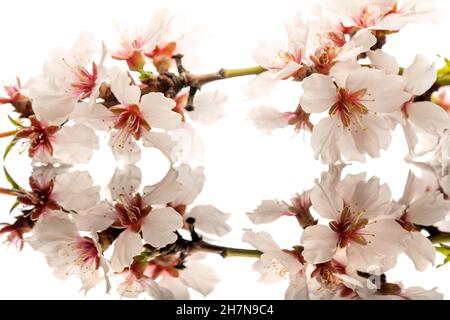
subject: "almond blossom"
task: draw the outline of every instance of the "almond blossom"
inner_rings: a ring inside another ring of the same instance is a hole
[[[177,254],[173,255],[158,257],[150,261],[148,267],[143,273],[151,278],[156,280],[162,288],[169,290],[175,299],[190,299],[189,287],[204,296],[208,295],[213,291],[215,286],[219,281],[216,273],[214,269],[198,261],[203,258],[203,254],[194,254],[183,260]]]
[[[350,32],[354,32],[354,30],[365,29],[388,31],[397,31],[402,28],[408,23],[425,21],[433,18],[436,13],[436,1],[406,0],[402,1],[390,0],[386,1],[372,0],[349,0],[351,1],[343,0],[326,1],[325,10],[329,12]]]
[[[28,146],[28,153],[35,163],[52,164],[56,163],[65,164],[88,163],[94,150],[98,149],[99,139],[93,130],[83,124],[65,125],[61,126],[51,123],[46,120],[40,120],[35,116],[30,116],[30,125],[21,127],[15,134],[15,139],[19,141],[23,141],[24,145]]]
[[[298,194],[293,197],[289,203],[283,201],[273,200],[263,200],[259,206],[252,212],[248,214],[248,218],[255,224],[263,224],[270,223],[284,216],[291,216],[296,217],[302,227],[306,227],[315,224],[315,222],[310,213],[311,202],[310,197],[310,192],[306,191],[301,194]]]
[[[178,236],[174,232],[183,226],[182,217],[173,208],[164,206],[173,200],[180,187],[176,180],[177,175],[174,170],[170,170],[164,179],[154,186],[146,186],[140,193],[141,173],[139,169],[132,165],[128,165],[123,170],[117,169],[108,186],[109,196],[109,201],[102,201],[83,211],[79,212],[78,216],[74,216],[75,221],[81,230],[95,232],[111,227],[122,230],[114,244],[114,251],[111,258],[111,263],[113,270],[118,272],[131,265],[133,258],[141,252],[144,244],[142,240],[156,248],[161,248],[176,241]]]
[[[102,281],[106,281],[107,292],[109,289],[109,282],[107,275],[109,268],[104,258],[100,247],[95,238],[83,237],[80,235],[75,225],[68,218],[61,217],[65,213],[57,214],[45,218],[39,221],[33,229],[33,238],[29,241],[31,246],[36,250],[40,251],[45,254],[48,263],[54,270],[54,275],[62,280],[72,276],[79,277],[82,283],[82,288],[86,293],[95,286]]]
[[[317,158],[328,163],[333,163],[341,159],[364,161],[364,154],[374,157],[378,157],[381,149],[385,149],[389,146],[391,138],[391,132],[395,126],[395,122],[386,117],[400,110],[405,102],[409,100],[409,95],[403,91],[403,82],[401,77],[396,75],[385,75],[383,71],[362,67],[356,64],[341,63],[336,65],[332,70],[333,76],[314,74],[304,80],[302,84],[304,92],[300,101],[301,106],[306,112],[315,113],[329,112],[327,117],[319,121],[312,131],[311,144]]]
[[[140,149],[135,142],[142,138],[144,145],[151,147],[171,148],[172,139],[163,132],[154,132],[154,128],[160,128],[166,130],[176,129],[181,124],[181,116],[172,110],[175,106],[175,101],[166,97],[161,93],[151,93],[141,96],[141,91],[139,87],[131,84],[131,80],[127,72],[123,72],[118,69],[112,69],[110,73],[111,85],[111,89],[119,104],[107,109],[104,105],[96,104],[83,110],[76,110],[78,122],[85,118],[91,118],[90,124],[93,128],[101,130],[112,130],[110,145],[117,160],[124,159],[133,159],[132,163],[138,161],[140,157]],[[84,108],[85,104],[79,107]]]
[[[278,246],[267,232],[260,232],[256,233],[249,230],[244,233],[242,240],[250,244],[263,253],[260,258],[253,266],[253,269],[261,273],[260,281],[269,284],[277,282],[283,279],[289,278],[289,286],[286,291],[285,298],[291,300],[302,300],[309,299],[309,295],[303,263],[302,257],[298,255],[295,250],[291,251],[283,250]]]
[[[395,262],[396,257],[406,249],[405,243],[409,234],[396,222],[395,217],[389,214],[392,208],[390,191],[387,185],[380,185],[378,178],[372,178],[366,181],[364,175],[347,176],[341,181],[334,170],[323,174],[321,179],[311,192],[311,199],[313,207],[323,218],[330,220],[328,226],[320,224],[308,227],[302,232],[301,243],[304,247],[303,255],[307,261],[316,264],[330,261],[340,250],[344,250],[349,264],[362,271],[374,265],[380,266],[384,270],[391,268]]]
[[[418,141],[417,135],[422,132],[437,138],[441,137],[445,131],[450,127],[450,119],[445,111],[435,104],[429,101],[415,101],[415,98],[421,96],[427,92],[436,82],[437,74],[434,63],[430,63],[424,55],[417,55],[413,63],[403,71],[402,76],[405,83],[405,91],[411,95],[411,99],[402,106],[402,113],[403,119],[402,124],[408,146],[410,153],[414,154]],[[367,53],[376,67],[384,70],[389,74],[398,74],[399,68],[395,58],[387,54],[380,50],[375,51]]]
[[[52,170],[36,168],[29,179],[30,191],[18,187],[13,189],[0,189],[0,192],[6,194],[16,197],[18,204],[22,205],[27,216],[29,215],[31,220],[35,221],[47,216],[53,212],[63,210],[67,212],[88,209],[97,203],[99,199],[99,187],[94,186],[92,179],[88,173],[79,171],[65,172],[66,168]],[[57,171],[63,170],[62,173]]]
[[[119,48],[112,54],[112,57],[117,60],[125,60],[132,71],[139,71],[143,70],[145,63],[145,58],[144,54],[148,54],[153,51],[160,40],[162,35],[164,34],[169,26],[171,19],[170,13],[166,10],[159,10],[154,13],[151,20],[149,22],[143,29],[127,30],[119,30],[121,36]]]
[[[100,86],[106,76],[106,71],[103,65],[107,54],[107,50],[105,46],[101,49],[89,34],[82,34],[74,46],[70,49],[61,49],[55,50],[44,66],[42,75],[34,79],[28,84],[29,94],[33,104],[33,110],[38,118],[45,119],[59,124],[67,120],[70,114],[73,110],[77,102],[86,98],[94,99],[98,97]],[[99,60],[94,60],[97,53],[101,53]]]
[[[445,199],[441,191],[436,188],[430,190],[428,185],[423,178],[417,178],[414,174],[410,172],[406,184],[402,198],[397,203],[401,206],[397,209],[397,221],[405,230],[409,232],[409,236],[406,241],[407,247],[405,252],[413,261],[418,271],[423,271],[427,268],[428,264],[434,265],[436,251],[431,241],[421,233],[420,226],[430,226],[445,219],[450,210],[450,201]]]

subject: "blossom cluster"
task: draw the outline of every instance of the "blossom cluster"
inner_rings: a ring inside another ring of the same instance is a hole
[[[315,17],[305,22],[299,13],[285,21],[286,42],[262,43],[253,54],[258,67],[232,70],[222,69],[216,73],[197,75],[186,69],[182,59],[193,51],[195,30],[176,29],[175,18],[166,10],[157,11],[145,28],[122,32],[117,44],[109,45],[83,33],[72,48],[54,50],[39,75],[24,84],[18,79],[16,84],[4,87],[7,97],[0,98],[0,104],[10,104],[16,113],[8,117],[15,129],[0,135],[12,138],[3,158],[19,145],[27,149],[33,168],[28,187],[19,186],[5,167],[4,171],[11,188],[1,187],[0,193],[14,197],[15,222],[1,225],[0,236],[20,249],[26,244],[43,254],[58,278],[78,277],[85,292],[102,283],[108,292],[113,288],[122,296],[135,298],[144,293],[156,299],[187,299],[191,289],[207,296],[219,281],[216,271],[202,261],[206,253],[216,253],[225,258],[234,250],[242,256],[257,257],[254,267],[265,283],[289,280],[285,299],[435,299],[443,297],[436,289],[406,288],[399,282],[389,282],[386,273],[395,268],[400,255],[408,256],[419,273],[436,264],[438,251],[450,262],[450,171],[450,127],[448,89],[450,82],[450,62],[440,69],[423,55],[418,55],[409,66],[401,67],[395,57],[382,50],[391,34],[399,32],[406,24],[432,20],[436,11],[432,1],[329,0],[315,10]],[[195,203],[207,178],[202,163],[203,144],[195,128],[195,122],[212,125],[224,115],[227,97],[222,91],[208,91],[208,82],[248,75],[257,75],[248,85],[247,95],[268,94],[279,82],[294,81],[302,95],[294,111],[282,112],[267,106],[254,108],[248,116],[258,128],[268,132],[290,126],[309,133],[311,148],[317,160],[329,166],[310,190],[298,192],[290,201],[266,199],[246,216],[256,225],[269,224],[287,215],[300,229],[291,248],[281,248],[267,232],[246,230],[241,239],[256,250],[229,248],[213,243],[232,230],[227,221],[230,215],[212,205]],[[379,178],[344,173],[349,162],[378,157],[389,147],[394,130],[401,126],[408,152],[405,160],[416,165],[420,174],[410,171],[402,196],[397,199]],[[88,163],[105,138],[118,166],[106,187],[95,185],[89,172],[80,170],[77,165]],[[142,180],[142,148],[154,148],[162,153],[170,165],[162,180],[150,186]]]

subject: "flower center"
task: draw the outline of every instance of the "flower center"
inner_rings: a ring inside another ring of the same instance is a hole
[[[49,126],[45,127],[35,116],[30,116],[31,126],[26,128],[21,129],[16,135],[16,138],[21,139],[29,139],[29,156],[32,157],[39,151],[43,151],[47,153],[51,156],[53,155],[53,149],[51,141],[55,133],[59,130],[59,126]]]
[[[365,212],[363,211],[356,214],[352,212],[348,206],[345,206],[341,213],[339,221],[333,221],[329,223],[330,228],[339,235],[338,247],[345,248],[350,242],[355,242],[361,245],[367,245],[368,243],[361,231],[368,223],[368,219],[362,219],[361,217]]]
[[[364,101],[362,99],[367,93],[367,89],[362,89],[355,92],[350,92],[342,88],[338,88],[338,101],[330,108],[329,113],[330,116],[338,115],[344,127],[347,128],[351,124],[352,120],[362,129],[366,128],[362,122],[362,115],[368,114],[368,108],[360,102]]]
[[[139,140],[144,130],[148,131],[152,128],[148,123],[143,117],[140,110],[138,105],[134,105],[126,106],[120,105],[109,109],[117,116],[114,127],[122,132],[119,135],[119,146],[124,147],[126,141],[132,136],[137,140]]]
[[[97,248],[94,242],[89,238],[80,238],[80,240],[72,244],[73,247],[76,253],[76,258],[74,264],[78,265],[82,269],[93,269],[90,267],[94,266],[97,270],[100,266],[100,260]]]
[[[17,197],[17,201],[22,204],[33,207],[30,211],[31,216],[31,220],[35,221],[39,219],[39,217],[46,213],[50,210],[58,210],[62,208],[57,203],[52,197],[53,190],[54,184],[54,180],[44,184],[37,181],[32,177],[30,177],[29,182],[31,188],[31,192],[23,191],[18,191]]]
[[[334,60],[337,56],[341,50],[341,48],[335,45],[330,43],[323,46],[316,50],[315,54],[310,56],[310,59],[313,61],[318,72],[324,74],[329,74],[331,68],[334,64]]]
[[[169,70],[173,63],[173,61],[172,56],[173,56],[177,46],[176,42],[170,42],[165,45],[156,45],[153,51],[149,52],[151,53],[146,53],[145,55],[153,59],[153,63],[155,67],[159,70]]]
[[[359,15],[354,19],[357,26],[361,27],[362,28],[367,28],[373,26],[375,26],[382,17],[380,10],[380,8],[376,5],[368,5],[363,8],[362,9]]]
[[[92,92],[96,85],[98,74],[96,63],[92,63],[92,72],[90,72],[84,67],[77,67],[72,70],[75,75],[76,79],[71,85],[75,93],[81,97],[81,98],[85,98],[89,96]]]
[[[115,208],[118,220],[114,224],[114,226],[124,228],[128,228],[137,233],[140,232],[142,221],[150,212],[152,209],[151,205],[145,205],[140,194],[136,194],[134,197],[124,196],[121,197],[121,201],[115,205]]]
[[[167,274],[173,277],[178,277],[180,268],[182,268],[180,265],[181,262],[179,254],[174,254],[172,255],[164,255],[156,258],[150,261],[147,269],[144,273],[155,281],[161,274]]]

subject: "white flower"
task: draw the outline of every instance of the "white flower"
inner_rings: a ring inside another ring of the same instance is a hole
[[[299,259],[295,254],[285,252],[277,245],[269,234],[265,232],[253,233],[255,232],[249,230],[244,233],[242,240],[250,244],[263,253],[258,261],[254,264],[253,269],[261,273],[260,281],[270,284],[289,278],[290,283],[285,296],[286,299],[293,299],[300,300],[309,299],[309,295],[306,281],[306,277],[303,266]]]
[[[54,122],[61,123],[67,120],[75,105],[78,101],[88,97],[92,101],[97,98],[100,86],[106,77],[106,72],[103,65],[107,52],[107,48],[103,45],[101,57],[98,64],[94,62],[96,53],[100,53],[100,46],[96,44],[90,35],[83,34],[74,46],[69,50],[64,49],[56,50],[51,57],[49,61],[45,64],[43,74],[39,77],[31,81],[28,87],[31,100],[32,98],[33,109],[38,118],[45,119]]]
[[[273,43],[261,43],[259,47],[254,51],[253,56],[255,60],[259,65],[273,73],[273,78],[279,80],[286,79],[294,75],[302,68],[302,64],[305,57],[305,49],[308,33],[308,27],[306,23],[301,20],[300,15],[297,15],[292,17],[291,21],[286,20],[284,24],[286,31],[287,37],[286,41],[273,41]]]
[[[437,74],[434,63],[430,63],[424,55],[417,55],[413,63],[403,71],[402,76],[405,83],[404,90],[411,95],[411,99],[402,106],[403,128],[408,145],[410,153],[414,154],[418,140],[417,133],[422,132],[436,138],[441,137],[446,129],[450,129],[450,119],[446,111],[439,106],[429,101],[422,101],[414,102],[414,97],[422,95],[433,86],[436,80]],[[396,59],[379,50],[369,53],[369,57],[374,61],[377,68],[383,69],[388,73],[393,74],[397,74],[399,70]]]
[[[148,244],[156,248],[160,248],[176,241],[178,236],[174,232],[183,226],[182,216],[172,208],[164,206],[174,199],[180,188],[175,170],[171,169],[163,180],[156,185],[144,187],[142,193],[139,192],[141,181],[141,172],[136,166],[128,165],[123,170],[117,169],[108,186],[110,197],[110,202],[100,202],[93,208],[80,213],[75,219],[79,227],[87,231],[97,231],[105,229],[110,226],[123,230],[114,243],[114,250],[111,260],[112,269],[119,272],[132,263],[133,257],[141,253],[143,245],[142,239]]]
[[[40,120],[34,116],[30,116],[30,126],[21,128],[16,134],[16,139],[25,140],[28,147],[28,153],[34,163],[53,164],[55,163],[66,164],[88,163],[92,156],[94,149],[98,149],[99,139],[93,130],[83,124],[65,125],[61,126],[52,124],[45,120]]]
[[[127,268],[117,275],[119,279],[119,283],[117,286],[117,291],[121,296],[129,298],[137,298],[141,293],[145,292],[147,293],[156,300],[170,300],[174,299],[173,295],[170,291],[165,288],[162,288],[157,282],[150,278],[141,274],[132,269]]]
[[[317,74],[312,75],[304,80],[302,85],[304,90],[300,103],[305,111],[311,113],[321,113],[327,111],[330,116],[321,120],[313,129],[311,143],[317,158],[321,158],[323,162],[332,163],[338,161],[343,156],[348,160],[364,161],[364,154],[374,157],[379,156],[380,149],[385,149],[389,146],[391,138],[391,131],[396,124],[385,116],[400,110],[404,102],[409,99],[409,95],[404,92],[402,78],[396,75],[386,75],[381,71],[346,63],[338,63],[331,71],[334,77]]]
[[[388,31],[396,31],[403,28],[407,23],[425,21],[431,19],[435,14],[436,1],[405,0],[400,2],[393,0],[382,1],[376,0],[328,0],[324,8],[337,18],[336,19],[342,23],[343,27],[347,28],[351,30],[366,29]]]
[[[109,282],[107,275],[109,269],[101,252],[101,249],[96,239],[81,236],[76,227],[71,221],[66,218],[55,216],[50,216],[40,220],[33,229],[34,236],[30,241],[31,246],[36,250],[40,251],[45,254],[48,263],[54,270],[55,277],[65,279],[71,276],[78,276],[82,283],[82,289],[86,292],[105,279],[108,292],[109,290]]]
[[[112,54],[112,58],[119,60],[125,60],[130,68],[130,70],[137,71],[142,70],[145,64],[145,60],[144,53],[148,53],[154,50],[161,37],[166,31],[169,26],[171,18],[170,13],[166,10],[158,10],[153,14],[152,18],[146,26],[142,29],[137,28],[133,30],[119,30],[121,36],[119,48]]]
[[[58,173],[50,170],[50,174],[46,168],[45,168],[35,170],[29,180],[31,191],[20,190],[16,192],[18,201],[29,208],[32,220],[37,220],[48,215],[52,212],[61,210],[72,211],[85,210],[95,205],[99,199],[99,192],[100,188],[93,185],[92,179],[88,173],[78,171]]]
[[[443,194],[438,190],[429,190],[428,186],[423,179],[419,179],[410,171],[402,198],[398,202],[400,209],[397,213],[398,217],[397,221],[401,224],[404,229],[409,232],[409,236],[406,241],[407,248],[405,252],[413,261],[418,271],[424,271],[430,262],[434,266],[436,251],[431,241],[424,236],[415,225],[426,226],[431,226],[444,219],[450,210],[450,201],[444,199]]]
[[[155,260],[150,261],[149,266],[145,272],[146,275],[157,280],[160,286],[167,289],[171,292],[175,299],[190,299],[188,288],[191,288],[204,296],[208,295],[213,291],[219,280],[215,271],[211,268],[197,261],[204,256],[200,254],[195,254],[188,257],[186,260],[182,261],[183,268],[178,269],[174,267],[181,262],[179,255],[174,255],[153,259]]]
[[[158,41],[151,50],[144,50],[146,56],[152,59],[154,65],[158,71],[163,71],[170,70],[174,64],[173,56],[179,54],[183,55],[183,65],[189,70],[195,72],[196,69],[203,66],[208,55],[204,53],[208,49],[206,45],[211,45],[211,40],[212,36],[207,26],[203,25],[192,26],[192,22],[197,23],[199,22],[186,19],[185,14],[173,14],[172,18],[167,11],[166,14],[169,19],[163,29]]]
[[[291,199],[291,204],[284,202],[276,200],[263,200],[259,206],[252,212],[248,214],[248,218],[255,224],[263,224],[270,223],[284,216],[296,216],[299,220],[307,214],[309,215],[309,208],[311,207],[310,194],[309,192],[305,192],[301,194],[298,194]]]
[[[285,26],[287,34],[287,45],[277,44],[274,42],[271,47],[266,44],[262,45],[255,51],[254,58],[258,64],[273,73],[273,78],[277,80],[287,79],[291,77],[295,79],[302,79],[308,74],[307,67],[312,66],[316,72],[327,74],[335,63],[355,58],[361,53],[368,51],[372,46],[376,44],[376,38],[369,30],[362,30],[354,35],[349,39],[346,39],[343,33],[333,25],[333,27],[323,22],[312,21],[307,23],[302,21],[299,14],[290,19],[285,21]]]
[[[388,216],[391,209],[391,195],[388,185],[380,185],[378,178],[372,178],[366,181],[364,175],[348,176],[341,181],[336,181],[336,177],[329,173],[324,173],[321,180],[314,188],[311,193],[311,199],[313,207],[323,218],[331,220],[328,227],[320,224],[308,227],[302,233],[301,242],[304,247],[303,255],[307,261],[316,264],[330,261],[340,249],[344,250],[349,265],[353,266],[359,270],[364,271],[373,265],[378,266],[384,270],[392,267],[390,262],[406,249],[404,243],[408,235],[396,221],[394,217]]]
[[[110,69],[111,89],[117,99],[119,104],[107,109],[102,105],[98,104],[93,106],[87,111],[76,110],[76,115],[79,122],[86,118],[90,125],[97,129],[104,130],[112,129],[111,139],[109,143],[112,148],[114,155],[118,160],[127,159],[132,163],[137,162],[140,158],[140,150],[136,143],[137,140],[144,139],[144,145],[160,147],[159,143],[155,143],[155,137],[162,142],[161,146],[163,153],[168,141],[171,142],[171,138],[163,133],[153,131],[154,128],[169,130],[177,128],[181,122],[181,116],[172,110],[175,106],[175,101],[166,97],[161,93],[150,93],[141,97],[141,91],[138,86],[130,84],[131,80],[128,73],[120,71],[120,69]]]

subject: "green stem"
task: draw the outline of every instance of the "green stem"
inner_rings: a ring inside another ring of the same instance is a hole
[[[429,238],[430,241],[435,244],[440,243],[445,243],[450,242],[450,233],[441,232],[441,233],[431,236]]]
[[[225,257],[240,257],[259,258],[262,254],[263,253],[257,250],[246,249],[234,248],[226,248],[225,253],[226,251]]]
[[[444,75],[446,76],[441,76],[437,78],[436,84],[439,86],[445,86],[450,85],[450,75]]]
[[[262,252],[257,250],[247,249],[233,248],[215,245],[202,241],[198,242],[194,248],[199,251],[220,254],[223,258],[232,257],[240,257],[259,258],[262,254]]]
[[[257,75],[266,71],[268,71],[267,70],[260,66],[255,67],[238,69],[223,69],[223,74],[225,79],[242,76],[253,75]]]

